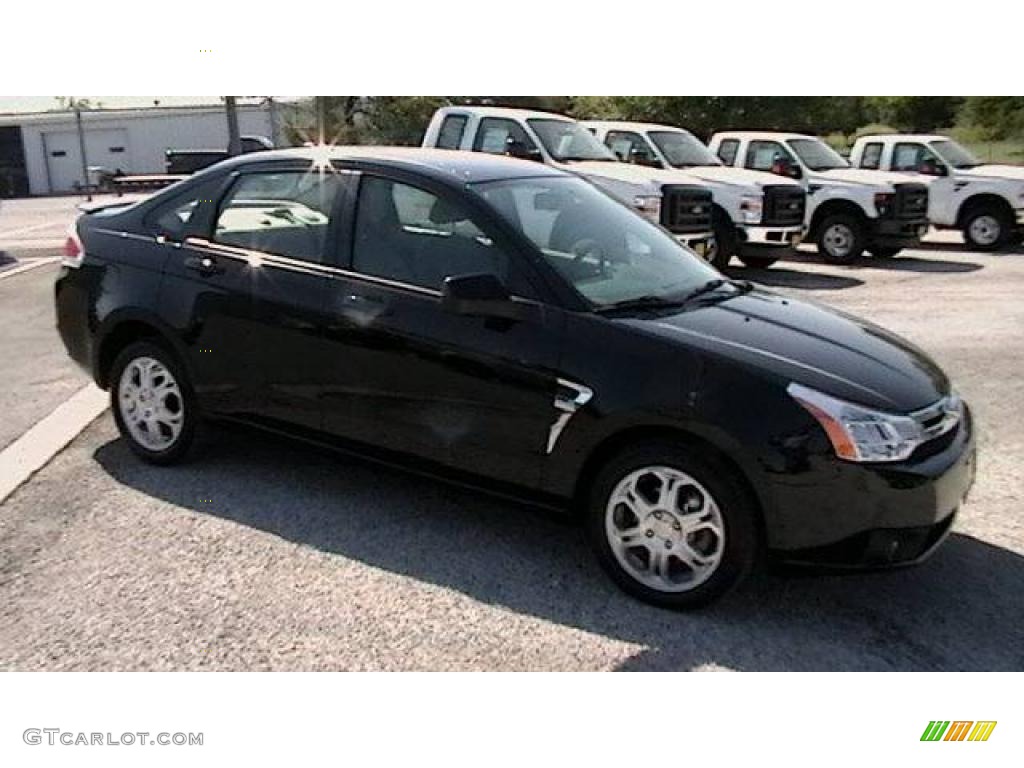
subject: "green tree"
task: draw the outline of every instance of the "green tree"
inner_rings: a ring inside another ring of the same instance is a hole
[[[1024,97],[968,96],[961,112],[960,122],[964,125],[977,130],[981,138],[988,140],[1000,140],[1009,138],[1024,137]]]
[[[948,96],[884,96],[882,97],[867,97],[868,105],[872,121],[890,125],[902,130],[919,131],[932,131],[938,129],[951,127],[956,121],[957,115],[964,102],[964,97]]]

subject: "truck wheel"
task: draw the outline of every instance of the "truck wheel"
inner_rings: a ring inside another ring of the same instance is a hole
[[[972,208],[966,213],[963,223],[963,235],[966,243],[973,248],[980,251],[990,251],[997,250],[1008,240],[1010,233],[1010,224],[1002,211],[990,205],[980,205]]]
[[[817,249],[827,263],[840,265],[849,265],[856,261],[863,253],[865,246],[865,235],[863,225],[853,216],[840,213],[827,216],[820,224],[817,231]]]
[[[711,603],[739,584],[754,567],[762,551],[757,514],[752,500],[732,471],[712,457],[672,440],[656,440],[628,448],[609,461],[598,473],[589,494],[586,523],[588,537],[602,567],[624,591],[650,604],[673,609],[695,608]]]
[[[881,259],[890,259],[896,256],[903,248],[889,247],[871,247],[870,252],[874,258]]]
[[[753,254],[742,254],[738,257],[744,265],[751,268],[768,268],[778,261],[778,257]]]
[[[714,244],[705,255],[706,260],[719,270],[723,269],[729,265],[732,257],[736,252],[737,243],[734,225],[728,218],[716,211],[713,217]]]

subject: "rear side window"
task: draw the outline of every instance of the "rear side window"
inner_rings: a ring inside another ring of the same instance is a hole
[[[214,240],[227,245],[318,263],[323,261],[328,224],[334,202],[343,182],[340,175],[332,173],[279,172],[247,174],[240,177],[226,196],[220,208],[217,219]]]
[[[773,141],[756,140],[749,143],[746,156],[746,167],[755,170],[770,172],[777,161],[786,160],[793,162],[791,155],[777,142]]]
[[[151,212],[147,219],[148,225],[159,234],[173,240],[182,240],[187,235],[189,223],[198,207],[203,203],[212,203],[224,179],[222,175],[175,195]]]
[[[717,156],[725,165],[730,166],[734,164],[739,144],[739,141],[735,139],[725,139],[719,145],[717,152]]]
[[[466,115],[447,115],[443,120],[439,133],[436,146],[443,149],[458,149],[461,145],[467,121]]]
[[[882,147],[881,143],[872,142],[865,145],[861,156],[860,167],[866,169],[879,169],[881,163]]]
[[[501,118],[484,118],[480,122],[474,144],[475,151],[493,154],[506,154],[509,144],[518,144],[528,150],[537,150],[536,145],[521,125],[512,120]]]
[[[446,277],[490,272],[506,282],[509,272],[509,258],[476,224],[461,205],[420,188],[368,175],[362,179],[355,228],[353,269],[364,274],[439,291]]]

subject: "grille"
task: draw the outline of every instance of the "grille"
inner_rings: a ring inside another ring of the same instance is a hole
[[[926,458],[941,452],[951,445],[955,438],[964,416],[963,406],[956,396],[948,396],[933,405],[910,414],[922,427],[925,435],[925,442],[918,446],[913,455],[915,459]]]
[[[710,191],[701,187],[681,185],[664,185],[662,191],[661,224],[674,233],[692,233],[711,230],[712,196]]]
[[[928,199],[928,191],[926,185],[913,183],[895,185],[895,214],[897,218],[906,220],[927,219]]]
[[[792,186],[770,185],[763,188],[764,195],[763,204],[762,225],[769,226],[789,227],[802,225],[804,221],[806,202],[806,193],[800,186]]]

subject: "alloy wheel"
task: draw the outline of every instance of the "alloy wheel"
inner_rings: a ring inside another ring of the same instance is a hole
[[[184,423],[184,402],[179,384],[166,366],[154,358],[142,356],[131,360],[121,374],[118,389],[118,407],[123,421],[134,440],[150,451],[163,451],[173,446],[181,434]]]

